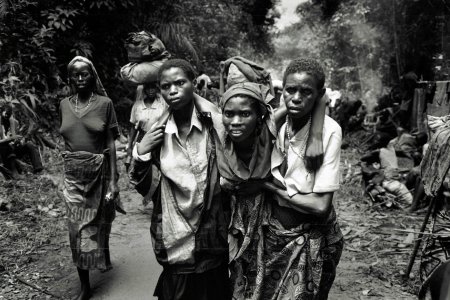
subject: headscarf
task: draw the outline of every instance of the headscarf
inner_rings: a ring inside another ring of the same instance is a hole
[[[264,108],[263,115],[265,115],[269,107],[268,103],[275,98],[270,92],[270,89],[263,85],[251,82],[245,82],[243,83],[239,83],[232,86],[224,93],[218,105],[223,109],[227,102],[232,98],[241,95],[249,96],[253,99],[257,100],[260,105]]]
[[[227,179],[240,182],[252,179],[264,179],[270,174],[270,158],[272,150],[272,141],[277,133],[271,107],[267,103],[271,101],[274,97],[270,94],[270,90],[266,86],[250,82],[246,82],[233,85],[227,90],[220,101],[219,105],[223,108],[230,99],[236,96],[243,95],[248,96],[257,101],[263,109],[263,121],[261,130],[257,132],[254,145],[253,156],[248,166],[244,166],[235,153],[233,142],[229,138],[223,137],[221,145],[217,152],[219,169],[221,176]]]
[[[96,94],[101,95],[107,97],[107,94],[101,82],[97,72],[93,64],[90,60],[85,57],[81,56],[75,56],[70,62],[67,67],[68,74],[70,75],[71,70],[73,66],[76,62],[82,62],[87,64],[90,66],[93,77],[94,75],[95,81],[95,90],[94,90]],[[70,78],[69,81],[70,83]]]

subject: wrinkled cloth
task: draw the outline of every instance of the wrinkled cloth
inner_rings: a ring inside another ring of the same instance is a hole
[[[67,67],[68,73],[70,75],[72,67],[73,67],[74,63],[79,62],[83,62],[89,65],[91,69],[93,75],[95,79],[95,88],[94,92],[99,95],[103,96],[108,97],[106,91],[103,86],[96,70],[93,64],[90,60],[85,57],[81,56],[75,56],[69,63]]]
[[[447,103],[448,94],[447,93],[447,87],[449,83],[449,81],[437,81],[436,84],[436,88],[433,100],[433,102],[439,105],[442,105],[443,103]]]
[[[247,81],[261,84],[270,86],[270,89],[273,93],[273,90],[270,73],[268,72],[261,66],[252,61],[251,61],[239,56],[235,56],[221,62],[220,65],[221,70],[220,74],[221,88],[220,92],[222,95],[225,91],[225,80],[228,76],[229,70],[231,65],[233,65],[246,77]],[[236,75],[234,78],[239,80],[232,80],[236,83],[241,82],[242,78],[237,79]],[[232,85],[227,84],[228,89]]]
[[[292,299],[298,300],[309,299],[326,299],[336,274],[336,268],[339,262],[343,247],[342,237],[336,241],[329,243],[336,235],[340,235],[340,230],[337,223],[320,226],[308,223],[304,223],[294,228],[287,229],[275,218],[271,218],[269,227],[265,236],[264,265],[258,267],[264,268],[264,279],[262,285],[261,297],[255,299],[287,300]],[[328,236],[322,233],[328,231]]]
[[[430,231],[433,235],[428,235],[426,242],[422,250],[422,253],[420,265],[420,276],[422,284],[419,294],[419,299],[424,299],[429,286],[429,281],[435,270],[444,263],[450,260],[450,235],[449,231],[450,217],[450,203],[448,198],[437,196],[436,202],[432,217],[432,223]]]
[[[436,131],[430,140],[428,149],[425,154],[421,163],[421,175],[426,195],[431,196],[435,196],[440,189],[450,167],[450,128],[445,127]]]
[[[260,267],[264,265],[263,259],[264,241],[263,225],[266,224],[268,210],[265,199],[266,194],[262,192],[248,195],[238,195],[231,192],[231,219],[228,236],[231,282],[233,289],[233,297],[237,299],[257,299],[261,288],[263,273]],[[268,104],[273,98],[268,87],[255,83],[247,82],[233,85],[226,91],[221,100],[219,106],[223,108],[230,99],[239,95],[246,95],[257,101],[262,108],[263,116],[263,121],[256,133],[252,157],[248,165],[241,161],[238,157],[231,139],[222,131],[224,135],[217,139],[218,143],[217,148],[218,164],[222,187],[231,186],[231,190],[237,185],[251,181],[266,180],[270,175],[270,159],[273,146],[272,142],[275,138],[277,133],[272,110]]]
[[[153,34],[145,31],[138,32],[133,32],[129,34],[125,42],[126,48],[127,48],[128,58],[130,62],[154,61],[155,60],[167,59],[170,58],[170,53],[166,49],[164,45],[160,39]]]
[[[104,250],[111,230],[111,224],[115,217],[115,206],[114,201],[106,202],[105,197],[110,179],[109,172],[109,161],[108,154],[95,154],[83,151],[73,152],[63,151],[64,165],[64,183],[63,196],[66,205],[69,230],[69,235],[73,261],[78,268],[86,270],[97,269],[106,269],[105,256]]]

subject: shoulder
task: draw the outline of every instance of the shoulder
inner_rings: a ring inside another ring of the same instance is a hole
[[[108,97],[96,94],[95,97],[96,97],[96,101],[100,102],[99,103],[99,104],[104,105],[113,105],[112,100]]]
[[[73,96],[69,96],[64,98],[60,101],[60,106],[63,106],[68,104],[70,100],[70,98]]]
[[[342,143],[342,130],[339,124],[329,116],[325,116],[323,132],[323,139],[324,147],[326,147],[331,143]]]
[[[324,131],[324,137],[334,135],[336,135],[342,138],[342,130],[340,126],[335,120],[328,116],[325,116],[324,124],[324,128],[323,133]]]

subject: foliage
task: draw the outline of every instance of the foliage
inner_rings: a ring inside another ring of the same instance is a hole
[[[301,18],[299,22],[279,33],[275,37],[276,52],[284,61],[279,65],[284,65],[285,61],[301,55],[315,57],[322,61],[328,71],[328,82],[331,87],[345,90],[350,98],[358,98],[364,100],[370,109],[381,95],[385,94],[387,87],[398,84],[401,76],[410,71],[414,71],[418,76],[428,80],[437,79],[435,65],[441,70],[441,78],[449,74],[448,69],[449,62],[444,55],[449,49],[450,44],[440,40],[448,34],[444,16],[450,12],[446,2],[418,0],[413,1],[403,0],[358,1],[354,0],[312,0],[298,5],[297,12]],[[440,58],[440,61],[433,60],[433,56]]]
[[[95,0],[91,1],[59,0],[7,0],[0,2],[0,82],[0,106],[6,102],[14,103],[21,112],[50,129],[56,129],[58,103],[68,91],[66,79],[66,65],[76,55],[86,56],[93,61],[108,93],[115,105],[120,122],[127,123],[130,106],[134,97],[134,89],[125,85],[118,77],[120,67],[127,63],[127,57],[123,43],[128,33],[145,29],[159,36],[173,56],[187,58],[201,71],[217,74],[219,61],[232,55],[258,52],[270,54],[271,46],[267,32],[277,16],[271,12],[276,0],[251,1],[235,0],[176,0],[168,1],[146,0]]]

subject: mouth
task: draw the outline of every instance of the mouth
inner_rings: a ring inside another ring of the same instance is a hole
[[[170,101],[170,103],[175,104],[179,102],[180,102],[181,99],[179,98],[171,98]]]
[[[234,129],[229,131],[229,135],[234,137],[238,137],[243,135],[243,131],[241,130]]]

